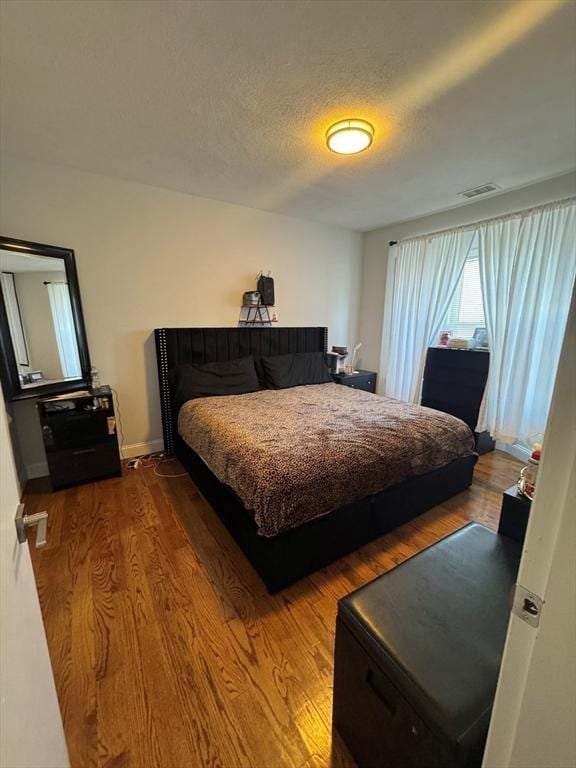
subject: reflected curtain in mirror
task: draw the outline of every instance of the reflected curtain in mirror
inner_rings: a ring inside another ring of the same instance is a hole
[[[24,332],[18,299],[15,286],[14,274],[10,272],[1,272],[1,288],[4,298],[10,334],[18,367],[19,366],[29,366],[29,357]]]
[[[54,326],[63,377],[68,378],[80,377],[81,369],[76,340],[76,333],[71,308],[70,299],[67,282],[46,282]]]

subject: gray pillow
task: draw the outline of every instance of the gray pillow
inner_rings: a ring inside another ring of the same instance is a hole
[[[313,352],[311,353],[297,353],[265,357],[261,361],[265,376],[266,387],[273,389],[280,389],[303,385],[326,383],[332,380],[323,352]]]
[[[256,391],[261,389],[254,364],[254,358],[250,356],[227,361],[198,364],[185,364],[173,369],[170,374],[170,380],[173,398],[178,408],[189,400],[202,397],[241,394]]]

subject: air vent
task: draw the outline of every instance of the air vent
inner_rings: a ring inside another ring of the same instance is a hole
[[[488,183],[462,192],[460,195],[467,198],[473,198],[477,196],[486,194],[501,189],[499,186],[493,183]]]

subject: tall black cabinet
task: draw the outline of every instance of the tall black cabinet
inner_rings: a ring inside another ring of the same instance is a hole
[[[428,349],[423,379],[421,404],[456,416],[466,423],[475,434],[477,452],[484,453],[494,449],[494,442],[487,432],[478,433],[476,429],[479,413],[487,379],[489,366],[489,352],[481,350],[455,349],[443,347],[432,347]]]

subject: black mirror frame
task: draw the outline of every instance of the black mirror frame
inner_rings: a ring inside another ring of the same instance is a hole
[[[74,321],[82,376],[76,380],[36,386],[23,389],[21,385],[9,327],[7,314],[3,296],[0,289],[0,377],[6,401],[14,401],[70,392],[89,386],[91,367],[77,275],[74,252],[70,249],[21,240],[0,235],[0,249],[23,253],[32,253],[37,255],[63,259],[70,295],[72,313]]]

